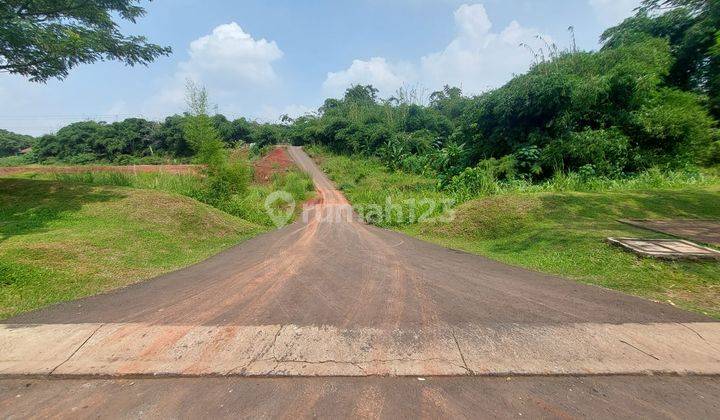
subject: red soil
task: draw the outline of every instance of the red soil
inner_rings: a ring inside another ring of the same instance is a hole
[[[288,154],[286,148],[282,147],[277,147],[271,152],[256,162],[254,166],[254,180],[257,182],[261,182],[266,183],[270,181],[274,173],[283,173],[295,167],[294,163]]]

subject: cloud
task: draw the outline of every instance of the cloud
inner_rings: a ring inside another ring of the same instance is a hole
[[[640,0],[589,0],[589,3],[595,12],[600,22],[607,26],[612,26],[621,22],[632,15],[634,10],[640,5]]]
[[[282,58],[284,54],[275,41],[254,38],[243,30],[237,23],[233,22],[215,27],[210,34],[201,37],[191,42],[188,49],[189,59],[178,64],[175,73],[163,82],[164,88],[147,100],[143,108],[146,114],[156,116],[166,115],[170,112],[178,112],[184,105],[186,80],[191,80],[207,87],[211,97],[217,101],[233,100],[242,95],[249,99],[253,92],[272,87],[280,81],[273,67],[273,63]]]
[[[419,85],[434,90],[448,84],[462,87],[466,93],[477,93],[502,85],[515,73],[526,71],[532,63],[533,59],[532,53],[520,45],[527,44],[536,50],[544,46],[544,42],[537,38],[539,31],[531,28],[526,28],[516,21],[512,21],[508,26],[498,32],[492,32],[493,25],[484,6],[480,4],[463,4],[455,11],[454,16],[457,33],[455,37],[443,50],[430,53],[419,58],[415,64],[393,63],[382,57],[375,57],[368,60],[354,60],[348,69],[329,73],[323,85],[325,92],[337,96],[352,84],[371,84],[380,90],[381,96],[385,96],[404,85]],[[546,34],[543,39],[548,42],[553,42]]]
[[[381,95],[387,95],[393,93],[411,78],[411,71],[407,65],[391,65],[384,57],[374,57],[368,60],[363,60],[357,59],[353,61],[350,67],[345,70],[328,73],[326,79],[323,84],[323,91],[327,94],[333,96],[340,96],[350,85],[363,84],[371,84],[380,91]]]
[[[263,39],[256,40],[236,23],[232,22],[217,27],[209,34],[191,42],[189,50],[190,60],[180,64],[181,72],[199,76],[228,77],[235,81],[266,84],[275,81],[277,77],[271,63],[282,58],[283,53],[274,41]]]
[[[443,84],[462,86],[464,90],[470,93],[476,93],[502,85],[515,73],[519,73],[528,69],[534,58],[526,48],[520,47],[523,43],[538,49],[544,45],[542,41],[537,39],[539,30],[524,27],[514,20],[500,32],[492,32],[492,25],[485,8],[482,4],[459,6],[454,15],[458,33],[456,37],[443,51],[426,55],[421,58],[421,73],[423,77],[422,83],[435,88]],[[553,41],[546,35],[542,37],[548,42]]]

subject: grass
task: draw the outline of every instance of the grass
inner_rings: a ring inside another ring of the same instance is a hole
[[[435,180],[417,175],[388,171],[378,160],[355,156],[351,157],[331,155],[316,149],[310,149],[312,155],[362,216],[369,222],[384,227],[396,227],[410,224],[415,216],[426,214],[437,217],[442,211],[442,203],[451,198],[438,191]],[[388,197],[392,206],[401,206],[401,211],[393,210],[388,204]]]
[[[274,191],[283,190],[291,193],[296,202],[301,203],[307,200],[314,188],[310,177],[306,174],[297,170],[291,170],[286,173],[274,175],[269,185],[261,184],[249,184],[246,191],[241,194],[234,194],[218,199],[212,190],[212,186],[207,177],[199,174],[141,173],[123,173],[102,171],[74,173],[58,173],[52,174],[28,173],[17,176],[26,179],[39,179],[54,180],[67,183],[100,186],[120,186],[168,192],[185,196],[213,206],[218,209],[247,221],[266,227],[274,226],[273,222],[267,214],[264,206],[266,198]]]
[[[78,298],[117,288],[195,263],[267,229],[222,212],[189,198],[157,191],[42,180],[0,178],[0,319],[54,303]]]
[[[20,155],[16,156],[10,156],[0,157],[0,167],[25,165],[28,164],[29,160],[26,155]]]
[[[659,301],[666,302],[720,319],[720,262],[672,262],[641,258],[605,243],[607,236],[663,237],[663,235],[642,230],[617,222],[619,218],[660,219],[679,218],[720,219],[720,180],[713,174],[691,175],[654,171],[623,181],[593,180],[582,182],[570,176],[537,186],[506,185],[494,194],[465,201],[454,208],[455,218],[451,223],[432,221],[417,223],[409,220],[375,223],[448,247],[482,255],[513,265],[557,275],[583,283],[592,284]],[[334,156],[319,150],[313,150],[315,157],[330,176],[343,190],[352,204],[383,203],[388,195],[396,201],[408,198],[454,199],[461,203],[462,198],[437,189],[433,179],[399,172],[390,172],[376,160],[359,157]]]

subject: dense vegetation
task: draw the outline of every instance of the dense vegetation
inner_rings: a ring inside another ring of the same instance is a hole
[[[35,139],[30,136],[13,133],[6,130],[0,129],[0,157],[17,156],[24,150],[33,146]]]
[[[381,100],[375,87],[357,85],[348,89],[342,99],[327,99],[316,114],[284,119],[282,124],[260,124],[242,119],[231,121],[221,115],[203,117],[200,135],[212,126],[216,135],[213,148],[249,143],[261,146],[285,141],[303,145],[319,144],[334,152],[377,157],[388,167],[435,178],[439,187],[477,196],[496,181],[541,183],[559,175],[569,174],[586,179],[625,179],[651,169],[669,171],[720,163],[720,143],[717,126],[720,81],[720,4],[706,0],[645,0],[636,15],[602,34],[603,48],[595,52],[578,51],[574,46],[562,51],[552,44],[537,53],[536,65],[501,88],[473,97],[464,97],[460,89],[448,86],[430,95],[428,105],[414,90],[402,89],[393,97]],[[28,160],[42,162],[63,161],[72,163],[99,162],[124,163],[203,159],[186,126],[199,118],[191,112],[156,123],[137,118],[114,123],[80,122],[38,139]]]
[[[89,121],[73,123],[61,129],[55,134],[39,137],[28,161],[50,163],[59,161],[74,164],[91,163],[95,162],[121,164],[144,163],[159,163],[169,161],[187,161],[195,154],[184,130],[185,124],[191,116],[186,114],[167,117],[163,122],[154,122],[139,118],[133,118],[109,124],[101,122]],[[261,129],[260,124],[241,118],[231,122],[221,115],[209,117],[225,146],[232,147],[244,143],[256,143],[267,144],[279,142],[280,137],[274,135],[274,130],[270,130],[273,135],[267,136],[267,129]],[[0,147],[4,147],[4,141],[0,137]]]

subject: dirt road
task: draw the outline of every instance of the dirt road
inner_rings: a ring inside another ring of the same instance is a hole
[[[636,323],[709,321],[705,317],[623,294],[509,266],[477,256],[450,250],[336,215],[349,213],[349,205],[344,197],[301,149],[291,147],[290,152],[301,168],[312,174],[320,198],[303,220],[279,230],[253,239],[192,267],[106,294],[57,305],[13,318],[5,323],[60,324],[85,323],[142,323],[188,325],[328,325],[342,327],[389,327],[420,326],[438,323],[457,325],[466,323],[486,325],[576,323]]]
[[[456,379],[419,388],[414,382],[366,377],[359,383],[373,394],[349,400],[371,408],[374,400],[389,414],[402,406],[397,396],[381,397],[397,387],[398,392],[411,392],[419,405],[430,404],[444,414],[472,414],[470,402],[484,388],[540,399],[533,412],[553,416],[587,414],[595,403],[592,387],[581,387],[583,395],[569,411],[559,394],[549,399],[538,395],[555,388],[560,394],[575,379],[559,380],[541,375],[604,375],[657,373],[714,375],[720,373],[720,326],[710,319],[666,305],[509,266],[477,256],[450,250],[355,221],[345,198],[300,148],[289,148],[290,156],[314,178],[319,197],[297,223],[244,243],[195,266],[110,293],[57,305],[6,320],[0,335],[0,374],[70,377],[135,377],[143,389],[176,387],[202,407],[204,382],[187,376],[235,376],[272,377],[322,376],[327,379],[287,385],[298,394],[288,406],[303,405],[312,414],[331,414],[316,404],[337,385],[347,395],[355,386],[337,376],[435,376],[538,375],[514,391],[512,386],[485,378]],[[611,390],[613,405],[634,407],[626,414],[646,415],[653,400],[668,408],[668,382],[638,376],[613,383],[613,377],[596,381]],[[35,380],[25,393],[18,390],[19,382],[6,379],[0,388],[0,394],[18,392],[26,398],[58,398],[64,387]],[[244,403],[266,407],[264,386],[277,391],[288,383],[267,384],[259,379],[235,378],[251,395],[227,404],[240,408]],[[118,392],[124,381],[112,380],[95,383],[83,400],[96,409],[107,406],[106,392]],[[697,400],[692,409],[699,413],[718,408],[718,399],[689,391]],[[699,381],[690,377],[676,381],[691,391],[700,383],[718,388],[718,381],[713,377]],[[147,382],[143,377],[161,374],[176,377],[175,382]],[[146,403],[152,392],[127,398],[127,404]],[[665,414],[685,414],[684,404],[670,405]],[[69,408],[78,397],[72,394],[59,398]],[[484,404],[497,410],[512,405]],[[229,383],[211,382],[219,390]],[[152,399],[163,408],[163,400]]]

